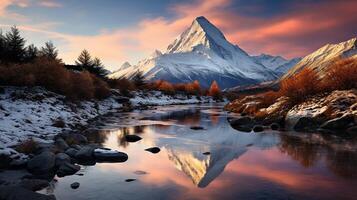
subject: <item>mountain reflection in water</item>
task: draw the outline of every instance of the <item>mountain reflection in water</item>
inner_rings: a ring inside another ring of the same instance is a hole
[[[357,165],[356,138],[343,139],[326,137],[322,135],[311,134],[282,133],[271,131],[266,131],[262,133],[243,133],[232,128],[227,121],[228,114],[222,111],[221,106],[167,106],[160,107],[156,110],[138,111],[131,113],[117,113],[101,118],[99,122],[88,129],[87,134],[90,141],[98,143],[105,147],[127,152],[129,156],[128,162],[117,164],[107,164],[101,163],[85,169],[83,178],[89,185],[81,185],[82,192],[72,193],[60,193],[67,189],[62,185],[76,179],[68,177],[59,180],[53,192],[62,199],[73,197],[77,199],[111,199],[115,198],[132,199],[239,199],[353,199],[357,194],[354,188],[357,183]],[[134,143],[127,143],[124,137],[129,134],[136,134],[144,139]],[[161,153],[155,154],[146,153],[143,149],[154,146],[161,148]],[[124,179],[136,177],[137,181],[130,183],[118,183],[118,179]],[[202,126],[205,130],[191,130],[190,126]],[[145,172],[138,174],[133,172],[137,171]],[[211,152],[205,156],[203,152]]]

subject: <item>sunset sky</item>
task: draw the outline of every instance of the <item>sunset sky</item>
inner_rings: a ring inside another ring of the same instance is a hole
[[[324,44],[340,42],[357,36],[357,0],[351,0],[316,0],[312,1],[306,0],[215,0],[94,0],[0,0],[0,25],[3,30],[7,30],[11,25],[16,25],[20,28],[28,42],[41,47],[48,40],[53,41],[60,51],[60,56],[67,63],[72,63],[83,48],[87,49],[94,55],[100,57],[109,69],[113,70],[120,66],[123,62],[128,61],[133,64],[149,55],[156,49],[164,51],[169,44],[198,16],[204,16],[223,31],[229,41],[238,45],[249,53],[254,55],[264,53],[283,56],[289,58],[306,55]]]

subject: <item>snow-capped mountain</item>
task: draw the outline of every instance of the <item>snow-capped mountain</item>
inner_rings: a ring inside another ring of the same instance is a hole
[[[147,80],[154,80],[163,79],[174,83],[183,82],[190,82],[196,80],[200,81],[201,85],[205,87],[209,86],[213,80],[216,80],[221,88],[227,88],[239,85],[244,85],[258,83],[264,81],[273,80],[278,77],[273,71],[257,61],[236,45],[234,45],[227,41],[222,32],[212,24],[205,17],[198,17],[193,21],[192,25],[177,38],[174,42],[170,44],[165,52],[156,51],[148,58],[142,60],[137,64],[113,73],[109,76],[113,78],[124,76],[131,77],[138,72],[142,72]]]
[[[290,77],[303,69],[303,68],[308,67],[317,71],[322,76],[326,71],[331,63],[336,59],[340,57],[353,57],[357,59],[357,38],[352,38],[350,40],[336,44],[328,44],[324,46],[312,53],[306,56],[292,68],[282,77],[284,79]]]
[[[257,62],[274,71],[277,75],[281,76],[286,73],[289,69],[298,63],[301,59],[302,58],[296,58],[289,60],[286,59],[280,56],[274,56],[266,54],[262,54],[257,56],[252,56],[255,58]]]

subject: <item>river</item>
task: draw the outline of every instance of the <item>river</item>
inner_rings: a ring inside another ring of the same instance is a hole
[[[57,177],[51,182],[51,186],[39,192],[54,195],[60,200],[71,199],[81,200],[94,199],[108,200],[113,199],[170,199],[174,200],[183,199],[290,199],[357,199],[357,165],[356,138],[338,138],[314,134],[286,133],[268,130],[261,133],[244,133],[233,129],[227,121],[227,117],[233,114],[224,112],[221,105],[212,105],[182,105],[157,107],[147,110],[124,113],[115,113],[102,117],[90,126],[87,136],[91,142],[98,143],[105,147],[128,153],[129,158],[127,162],[121,163],[97,163],[91,166],[85,166],[75,175],[62,178]],[[134,143],[127,143],[124,137],[129,134],[136,134],[144,139]],[[158,147],[162,150],[157,155],[144,150],[150,147]],[[78,181],[81,186],[77,189],[71,189],[70,184]],[[204,130],[192,130],[191,126],[202,126]]]

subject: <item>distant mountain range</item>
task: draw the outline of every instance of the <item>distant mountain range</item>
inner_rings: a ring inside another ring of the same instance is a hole
[[[276,79],[284,73],[291,67],[299,61],[299,58],[291,60],[287,60],[279,56],[262,55],[258,56],[251,56],[238,46],[232,44],[228,41],[220,30],[203,17],[198,17],[193,22],[190,27],[186,30],[168,46],[166,52],[163,53],[157,50],[149,57],[140,61],[135,66],[128,63],[124,63],[119,70],[112,73],[109,77],[116,78],[123,76],[129,78],[141,71],[147,80],[158,80],[163,79],[174,83],[187,82],[198,80],[203,87],[209,87],[212,81],[216,80],[221,88],[228,88],[240,85],[249,85]]]

